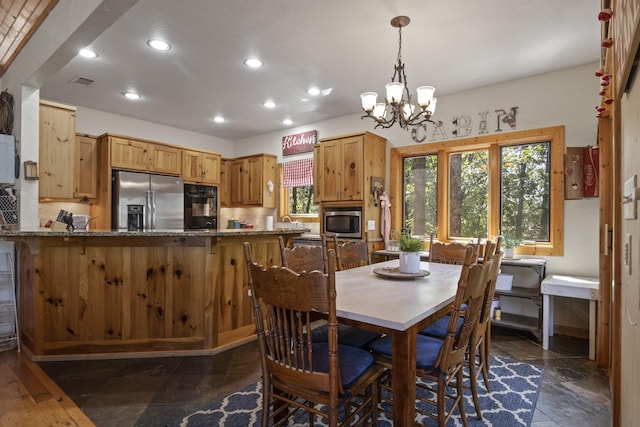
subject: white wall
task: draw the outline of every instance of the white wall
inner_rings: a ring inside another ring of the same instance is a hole
[[[234,157],[234,143],[228,140],[172,127],[96,110],[77,105],[76,124],[76,132],[98,136],[104,133],[113,133],[187,147],[201,149],[221,153],[223,157]]]

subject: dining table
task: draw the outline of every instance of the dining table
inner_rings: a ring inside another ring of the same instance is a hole
[[[354,326],[383,333],[392,336],[392,367],[394,379],[392,386],[393,398],[393,415],[394,425],[405,426],[414,424],[415,416],[416,374],[416,345],[418,332],[451,310],[451,305],[454,300],[462,266],[456,265],[424,262],[420,262],[420,274],[403,274],[398,271],[398,259],[335,272],[337,316],[340,322]]]

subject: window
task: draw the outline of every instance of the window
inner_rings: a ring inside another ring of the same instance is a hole
[[[523,242],[516,252],[531,255],[563,255],[563,225],[564,221],[563,174],[564,127],[549,128],[412,146],[392,148],[391,177],[391,188],[402,188],[403,199],[402,203],[392,199],[392,226],[394,230],[409,228],[413,234],[427,236],[434,232],[441,241],[492,238],[501,234]],[[402,182],[394,183],[400,175]]]
[[[501,147],[501,211],[500,226],[501,234],[513,237],[519,241],[550,242],[550,208],[549,203],[551,190],[550,185],[550,143],[545,142],[513,146]]]
[[[404,219],[402,228],[408,228],[412,230],[414,234],[421,235],[429,235],[437,230],[437,198],[438,194],[437,177],[437,155],[432,154],[418,157],[408,157],[404,159],[404,182],[403,186],[404,192]]]
[[[283,216],[287,215],[299,221],[313,221],[318,219],[318,207],[315,203],[314,198],[313,173],[313,158],[304,158],[285,162],[279,165],[281,186],[280,215]]]
[[[450,154],[448,161],[449,178],[448,199],[448,222],[449,226],[448,235],[452,238],[468,238],[487,237],[488,203],[488,150],[477,150]]]
[[[314,204],[314,189],[312,184],[307,186],[301,186],[289,188],[287,189],[288,209],[288,215],[295,215],[318,214],[318,208],[316,204]]]

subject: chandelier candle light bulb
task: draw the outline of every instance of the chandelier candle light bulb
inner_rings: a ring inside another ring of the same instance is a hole
[[[435,88],[431,86],[421,86],[417,88],[417,103],[419,108],[412,104],[402,59],[402,28],[411,23],[408,16],[397,16],[391,20],[391,26],[398,29],[399,35],[397,63],[394,67],[394,72],[391,82],[385,85],[386,95],[384,103],[377,103],[377,92],[366,92],[361,94],[362,107],[366,114],[361,118],[368,117],[374,119],[377,123],[375,127],[390,128],[396,121],[402,129],[408,130],[409,126],[418,126],[425,122],[432,122],[431,117],[435,112],[436,100],[433,96]]]

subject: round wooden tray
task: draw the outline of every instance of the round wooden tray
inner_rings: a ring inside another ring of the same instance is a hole
[[[403,273],[399,271],[399,267],[383,267],[379,268],[375,268],[373,271],[374,273],[387,278],[398,279],[412,279],[425,277],[431,274],[428,270],[422,270],[418,273],[410,274],[412,273]]]

